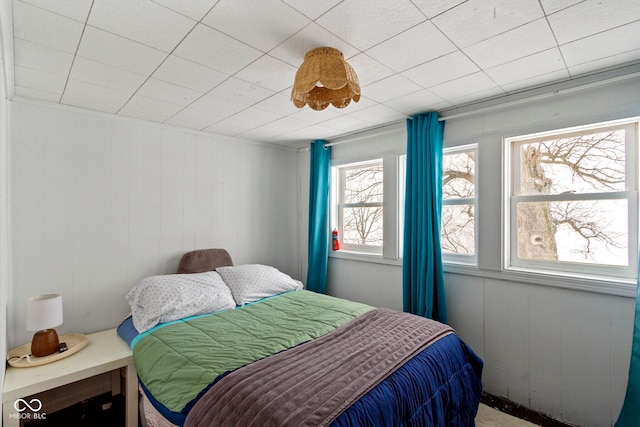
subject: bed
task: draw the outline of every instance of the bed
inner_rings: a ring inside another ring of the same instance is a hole
[[[258,264],[234,265],[225,249],[206,249],[183,254],[177,274],[148,277],[138,282],[126,297],[133,313],[118,328],[118,334],[132,346],[146,420],[148,426],[270,426],[274,425],[341,426],[473,426],[481,395],[482,362],[449,326],[411,314],[371,306],[304,290],[301,283],[272,267]]]

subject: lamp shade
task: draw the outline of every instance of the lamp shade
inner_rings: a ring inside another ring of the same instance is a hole
[[[27,300],[26,322],[26,329],[30,331],[38,331],[53,328],[63,323],[63,317],[62,298],[60,294],[48,294],[30,298]]]
[[[351,101],[358,102],[360,98],[360,88],[358,78],[352,67],[345,61],[342,53],[338,49],[327,47],[322,47],[311,50],[307,53],[302,64],[296,74],[291,97],[293,104],[299,109],[306,105],[315,110],[323,110],[330,104],[337,108],[345,108]]]

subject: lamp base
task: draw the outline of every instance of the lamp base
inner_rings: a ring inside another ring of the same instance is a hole
[[[59,339],[57,333],[55,329],[44,329],[46,330],[39,331],[34,334],[31,345],[31,352],[34,356],[41,357],[47,356],[54,353],[58,350],[59,343]]]

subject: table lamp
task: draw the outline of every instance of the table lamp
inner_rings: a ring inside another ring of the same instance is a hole
[[[37,331],[34,335],[31,344],[31,352],[34,356],[43,357],[52,354],[58,350],[59,340],[55,327],[63,324],[63,318],[62,299],[60,294],[48,294],[35,297],[29,298],[27,302],[26,319],[26,329],[30,331]]]

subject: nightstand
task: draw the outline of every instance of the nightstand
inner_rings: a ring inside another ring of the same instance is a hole
[[[138,401],[137,378],[131,348],[117,335],[116,328],[88,335],[89,343],[86,347],[77,353],[68,357],[46,365],[25,368],[7,367],[2,394],[3,410],[3,426],[8,427],[20,426],[20,418],[41,419],[46,416],[47,401],[46,396],[52,389],[81,382],[92,383],[98,378],[110,375],[112,394],[120,393],[120,379],[123,373],[125,379],[126,427],[138,427]],[[24,410],[28,405],[32,410],[19,412],[18,409]],[[78,401],[87,398],[84,394]],[[74,395],[65,391],[65,395]]]

